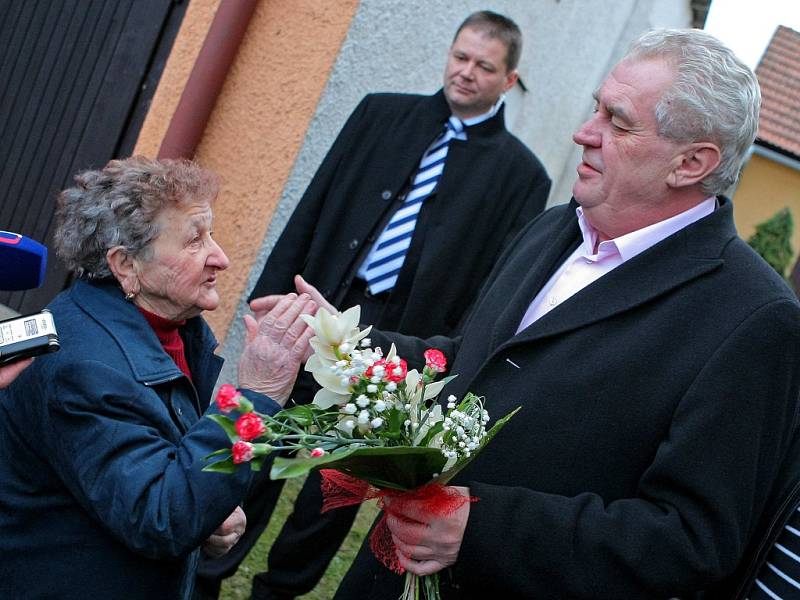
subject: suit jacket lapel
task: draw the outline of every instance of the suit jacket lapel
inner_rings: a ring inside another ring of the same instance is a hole
[[[567,207],[552,235],[543,243],[538,241],[529,248],[520,248],[518,254],[533,262],[520,264],[507,275],[520,281],[515,291],[498,315],[492,333],[491,345],[494,349],[513,336],[531,302],[553,273],[580,242],[580,234],[575,213],[576,204],[574,199]]]

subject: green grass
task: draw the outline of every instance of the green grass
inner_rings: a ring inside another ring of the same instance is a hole
[[[241,565],[235,575],[224,581],[220,596],[221,600],[247,600],[250,596],[252,578],[256,573],[266,570],[267,557],[269,549],[291,511],[294,500],[306,478],[297,478],[288,480],[267,528]],[[363,504],[352,529],[339,551],[332,561],[319,584],[312,592],[300,597],[304,600],[330,600],[355,556],[377,513],[374,501]]]

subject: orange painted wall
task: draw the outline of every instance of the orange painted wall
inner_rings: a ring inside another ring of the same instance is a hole
[[[245,287],[249,273],[302,143],[308,127],[359,2],[355,0],[320,1],[316,0],[260,0],[225,83],[195,157],[203,165],[222,176],[223,187],[214,209],[214,235],[231,259],[231,266],[219,279],[221,303],[217,310],[205,315],[218,338],[223,342]],[[220,1],[237,0],[192,0],[189,6],[136,145],[135,153],[155,157]]]
[[[735,223],[740,236],[746,240],[755,232],[755,226],[771,217],[779,210],[785,207],[790,209],[795,225],[792,243],[795,259],[800,255],[800,171],[790,168],[758,155],[753,155],[742,173],[741,180],[733,198]]]

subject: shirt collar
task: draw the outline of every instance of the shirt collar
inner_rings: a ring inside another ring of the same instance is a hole
[[[501,95],[495,104],[486,112],[480,115],[466,119],[461,119],[465,127],[470,127],[483,122],[495,116],[505,101],[505,95],[501,93]]]
[[[590,225],[584,216],[582,207],[578,206],[576,210],[579,225],[583,239],[583,247],[585,254],[588,258],[594,257],[601,258],[610,254],[619,254],[623,262],[629,260],[689,225],[713,213],[716,207],[716,196],[711,196],[695,206],[677,215],[613,239],[602,242],[598,245],[597,254],[594,253],[595,242],[598,236],[597,230]]]

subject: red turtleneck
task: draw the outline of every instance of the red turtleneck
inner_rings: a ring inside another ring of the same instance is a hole
[[[185,350],[183,341],[179,333],[179,328],[186,324],[186,320],[174,321],[162,317],[156,314],[143,309],[141,307],[137,307],[146,319],[156,334],[164,350],[173,360],[177,366],[185,375],[191,379],[191,374],[185,354]]]

